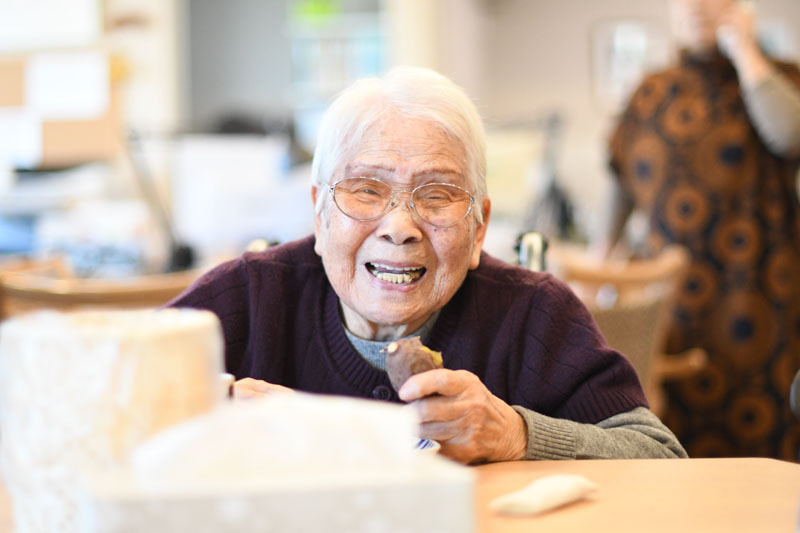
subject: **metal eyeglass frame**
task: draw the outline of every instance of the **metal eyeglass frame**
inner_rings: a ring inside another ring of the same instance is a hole
[[[474,196],[465,189],[455,184],[440,182],[423,183],[410,190],[404,189],[395,189],[385,182],[376,178],[352,176],[337,180],[332,184],[328,184],[328,188],[334,203],[341,213],[354,220],[361,221],[371,221],[379,219],[398,205],[396,198],[399,193],[408,193],[408,198],[407,205],[411,208],[411,212],[421,220],[429,225],[440,228],[446,228],[457,224],[468,216],[472,211],[475,201]],[[462,216],[453,222],[445,225],[435,224],[427,220],[419,213],[413,200],[414,193],[419,189],[431,185],[442,185],[456,188],[467,194],[470,200],[468,209]],[[351,179],[360,179],[374,181],[389,187],[391,191],[391,195],[383,211],[375,216],[366,218],[357,218],[345,212],[336,200],[335,190],[337,185],[342,182]]]

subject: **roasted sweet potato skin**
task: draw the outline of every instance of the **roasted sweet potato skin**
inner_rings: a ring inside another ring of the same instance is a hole
[[[443,367],[441,353],[432,350],[423,345],[419,337],[413,337],[394,341],[385,347],[383,351],[386,356],[385,364],[387,373],[393,387],[397,392],[410,376],[426,371]]]

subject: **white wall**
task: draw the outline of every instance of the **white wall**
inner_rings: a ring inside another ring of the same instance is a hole
[[[189,66],[187,84],[183,93],[188,99],[192,128],[207,130],[225,114],[235,112],[273,118],[289,118],[292,103],[290,91],[291,85],[291,50],[287,27],[287,3],[283,0],[186,0],[185,42],[188,46],[183,55]]]

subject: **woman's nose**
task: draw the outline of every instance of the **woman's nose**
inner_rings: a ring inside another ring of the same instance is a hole
[[[410,204],[410,198],[407,194],[403,199],[398,196],[392,199],[389,209],[384,215],[378,228],[379,236],[387,239],[396,244],[402,244],[408,242],[413,242],[421,240],[422,234],[417,218]]]

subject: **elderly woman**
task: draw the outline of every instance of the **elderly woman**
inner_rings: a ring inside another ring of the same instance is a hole
[[[440,441],[442,454],[464,463],[526,459],[539,459],[686,456],[673,434],[651,413],[630,362],[607,346],[587,310],[566,286],[550,276],[503,263],[481,251],[491,210],[485,183],[485,143],[482,123],[475,107],[463,91],[441,75],[423,69],[399,67],[380,79],[361,80],[342,93],[323,117],[313,163],[311,195],[315,210],[315,235],[258,253],[248,253],[211,271],[170,304],[210,309],[220,317],[225,335],[227,368],[237,376],[237,395],[265,394],[283,388],[414,403],[421,418],[420,436]],[[445,367],[411,376],[396,394],[390,386],[381,349],[392,340],[418,334],[429,347],[442,352]]]

